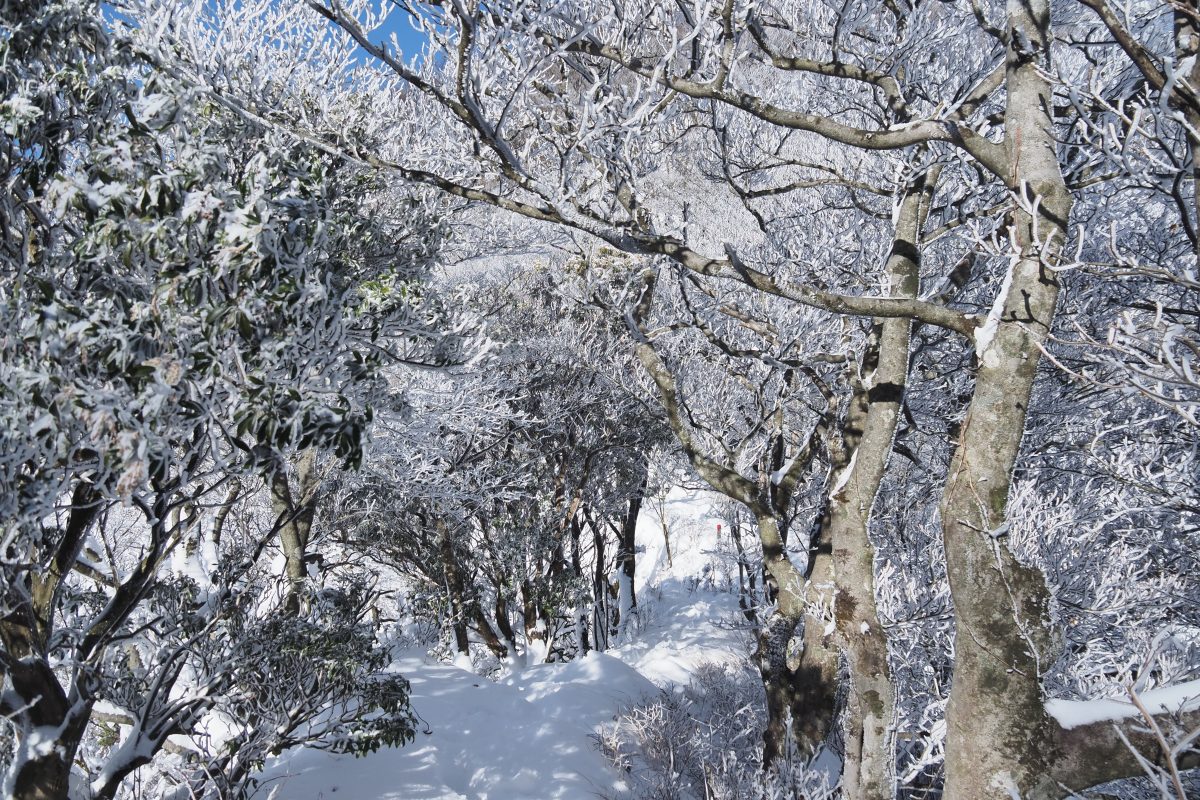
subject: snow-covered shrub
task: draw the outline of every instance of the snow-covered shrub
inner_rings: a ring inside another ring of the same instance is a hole
[[[298,745],[341,753],[364,754],[411,740],[413,728],[405,679],[386,670],[391,648],[376,639],[370,583],[346,575],[304,598],[305,612],[297,617],[278,613],[278,579],[269,569],[250,577],[243,576],[232,591],[228,585],[200,586],[188,577],[164,577],[137,612],[142,629],[109,650],[100,670],[108,679],[94,687],[96,710],[75,757],[79,772],[105,784],[105,797],[127,798],[146,797],[230,798],[243,796],[255,787],[255,774],[268,756]],[[128,776],[110,780],[112,765],[132,766]]]
[[[784,761],[765,773],[758,764],[742,762],[728,763],[723,759],[719,769],[714,770],[709,796],[714,800],[832,800],[838,796],[836,785],[830,786],[830,780],[837,780],[822,770],[813,768],[806,760],[793,758]]]
[[[297,616],[253,613],[259,599],[244,596],[226,606],[226,623],[204,642],[195,644],[189,662],[193,683],[211,686],[219,695],[210,712],[198,722],[188,744],[193,753],[157,772],[188,776],[182,781],[168,779],[163,785],[178,784],[177,791],[199,798],[236,798],[250,795],[257,785],[256,773],[268,757],[298,745],[361,757],[382,747],[400,746],[413,738],[416,723],[408,704],[408,683],[400,675],[386,671],[391,649],[378,643],[368,612],[372,598],[364,583],[350,578],[339,586],[320,590],[308,598],[308,613]]]
[[[597,739],[601,750],[616,767],[626,774],[629,797],[648,800],[739,800],[743,798],[815,800],[830,797],[827,774],[810,768],[806,759],[797,754],[766,773],[761,768],[761,741],[766,719],[765,703],[758,675],[749,669],[717,664],[706,664],[698,666],[690,683],[627,709]]]

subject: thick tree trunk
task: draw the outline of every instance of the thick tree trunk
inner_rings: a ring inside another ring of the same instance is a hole
[[[0,685],[8,683],[9,693],[0,692],[0,713],[7,717],[15,729],[19,754],[34,744],[30,739],[55,731],[54,748],[40,747],[16,766],[13,782],[13,800],[60,800],[68,796],[70,769],[90,716],[92,701],[74,692],[68,696],[47,658],[53,632],[58,594],[63,578],[72,570],[100,508],[99,496],[90,483],[80,481],[73,492],[71,513],[47,569],[27,572],[12,582],[0,603],[8,611],[0,620],[0,643],[5,653],[0,674]]]
[[[835,722],[840,657],[837,644],[810,610],[828,608],[833,601],[835,584],[833,558],[826,529],[815,532],[815,541],[811,542],[807,567],[802,582],[806,620],[800,641],[802,654],[791,671],[792,698],[791,711],[793,740],[803,749],[814,751],[823,745]]]
[[[497,595],[495,605],[495,612],[496,628],[505,641],[509,653],[514,656],[518,655],[517,638],[509,618],[508,604],[501,591],[500,587],[497,587]]]
[[[1151,762],[1162,766],[1163,760],[1162,743],[1140,715],[1116,722],[1104,721],[1067,729],[1056,726],[1058,760],[1053,764],[1051,776],[1060,787],[1058,797],[1065,798],[1091,787],[1117,779],[1143,774],[1141,766],[1131,751],[1131,747]],[[1200,710],[1180,713],[1175,720],[1178,731],[1194,731],[1200,728]],[[1200,768],[1200,752],[1193,748],[1176,755],[1176,767],[1181,770]],[[1167,731],[1171,728],[1161,721]]]
[[[830,500],[829,524],[833,550],[832,561],[836,587],[835,623],[840,645],[846,654],[849,676],[845,729],[843,796],[848,800],[891,800],[895,793],[893,725],[895,694],[888,662],[887,643],[877,612],[874,579],[874,548],[868,536],[869,515],[889,456],[900,404],[900,395],[890,396],[873,404],[866,418],[865,431],[843,485]],[[901,392],[907,363],[908,320],[888,320],[884,325],[884,336],[903,349],[884,355],[876,388],[887,387],[887,392]],[[883,382],[882,371],[899,369],[900,383],[890,386]]]
[[[776,608],[760,630],[757,657],[767,699],[768,720],[764,735],[763,768],[769,768],[788,752],[788,737],[800,752],[814,752],[822,746],[834,722],[839,657],[836,647],[819,624],[806,624],[806,613],[810,606],[819,607],[830,603],[833,584],[832,558],[827,548],[819,548],[807,577],[788,559],[775,517],[759,506],[756,515],[766,570],[776,587]]]
[[[21,765],[15,777],[12,800],[66,800],[69,796],[69,782],[71,762],[63,758],[57,749],[47,754],[27,761]]]
[[[1200,33],[1200,6],[1196,0],[1187,0],[1176,5],[1174,14],[1175,52],[1176,64],[1182,65],[1191,62],[1191,68],[1186,80],[1194,92],[1200,89]],[[1185,101],[1179,103],[1187,122],[1186,134],[1192,162],[1192,186],[1193,192],[1192,225],[1197,247],[1200,252],[1200,112],[1193,103]]]
[[[478,603],[472,602],[470,606],[471,617],[475,624],[475,628],[484,643],[497,658],[502,659],[508,657],[509,649],[501,640],[489,622]]]
[[[1018,562],[1006,545],[1006,506],[1043,342],[1050,331],[1060,286],[1053,270],[1063,246],[1072,202],[1059,168],[1050,116],[1051,90],[1039,69],[1049,69],[1049,9],[1047,0],[1009,0],[1008,19],[1012,32],[1008,55],[1006,134],[1010,189],[1021,199],[1014,211],[1013,246],[1017,251],[994,336],[983,344],[976,384],[950,467],[941,510],[948,571],[955,611],[955,663],[947,719],[946,799],[951,800],[1007,800],[1017,795],[1028,800],[1062,795],[1049,774],[1059,756],[1056,728],[1044,708],[1039,675],[1055,656],[1048,608],[1051,597],[1041,571]]]
[[[806,689],[819,696],[824,687],[804,679],[810,677],[800,664],[800,654],[792,644],[797,635],[804,637],[805,591],[805,578],[787,556],[775,517],[759,507],[756,511],[756,519],[763,548],[764,565],[777,589],[777,608],[761,629],[758,652],[759,665],[767,700],[768,719],[764,737],[764,767],[769,767],[787,753],[789,713],[797,726],[793,730],[801,736],[799,745],[812,749],[819,747],[829,729],[821,724],[822,714],[812,715],[807,708],[796,708]]]
[[[49,731],[54,732],[54,748],[40,746],[27,758],[17,765],[13,783],[13,800],[63,800],[67,798],[72,761],[81,742],[91,713],[92,701],[65,694],[52,668],[42,657],[27,656],[12,663],[9,678],[19,709],[0,708],[7,713],[18,711],[15,718],[19,746],[18,753],[32,744],[29,737],[44,736]]]

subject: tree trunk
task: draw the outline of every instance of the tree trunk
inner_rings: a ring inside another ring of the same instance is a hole
[[[757,585],[756,572],[751,566],[747,557],[742,540],[740,521],[736,517],[729,522],[730,535],[736,549],[739,577],[739,606],[747,620],[753,624],[758,623],[757,608]]]
[[[622,638],[632,635],[630,626],[637,609],[637,602],[635,589],[636,555],[636,528],[648,483],[649,473],[648,461],[643,460],[640,466],[641,474],[637,490],[629,499],[626,514],[620,532],[617,558],[620,593],[619,606],[621,616],[620,629]]]
[[[1060,787],[1057,797],[1065,798],[1091,787],[1117,779],[1144,774],[1130,747],[1153,763],[1161,766],[1163,762],[1163,743],[1140,715],[1116,722],[1104,721],[1067,729],[1056,726],[1058,760],[1053,764],[1051,776]],[[1200,728],[1200,709],[1173,715],[1179,731],[1194,731]],[[1174,759],[1179,770],[1200,768],[1200,752],[1193,747],[1177,754]]]
[[[438,536],[439,555],[442,565],[456,649],[459,654],[469,654],[469,643],[467,625],[467,614],[464,585],[459,564],[454,549],[449,527],[444,520],[438,519],[435,523]]]
[[[495,605],[495,612],[496,628],[504,639],[508,650],[514,657],[518,654],[517,637],[509,619],[508,604],[501,591],[500,587],[497,587],[497,595]]]
[[[30,738],[56,731],[53,749],[40,748],[16,767],[12,785],[14,800],[60,800],[67,797],[71,765],[90,716],[92,701],[80,693],[81,683],[68,696],[48,660],[61,582],[73,567],[100,509],[99,494],[90,483],[79,481],[74,488],[67,526],[61,531],[58,547],[46,569],[18,573],[5,590],[0,605],[7,612],[0,620],[0,642],[6,658],[0,659],[0,686],[8,684],[9,692],[0,691],[0,715],[7,717],[15,732],[19,753],[31,744]]]
[[[673,566],[673,559],[670,541],[670,533],[665,513],[660,518],[660,522],[663,535],[665,552],[669,568]]]
[[[477,632],[491,652],[499,659],[508,657],[509,649],[498,637],[478,603],[471,601],[469,610]],[[456,632],[456,644],[457,642],[457,630]]]
[[[1196,0],[1188,0],[1175,6],[1174,20],[1175,36],[1175,64],[1183,65],[1191,61],[1191,68],[1186,80],[1194,92],[1200,89],[1200,35],[1200,12]],[[1185,132],[1192,161],[1192,179],[1193,197],[1192,224],[1197,237],[1197,247],[1200,248],[1200,113],[1195,104],[1185,100],[1179,104],[1188,123]]]
[[[571,570],[576,583],[582,587],[584,579],[584,572],[582,560],[582,523],[579,514],[572,514],[569,525],[571,544]],[[591,641],[588,630],[588,614],[581,596],[576,601],[573,620],[575,628],[577,652],[582,655],[586,655],[592,648]]]
[[[768,768],[786,752],[787,718],[791,713],[793,738],[801,749],[814,750],[822,744],[832,722],[836,692],[836,653],[828,647],[821,632],[802,630],[806,606],[815,600],[809,594],[832,591],[832,578],[808,581],[789,559],[782,537],[777,508],[780,504],[734,469],[708,458],[698,445],[680,407],[676,381],[640,327],[651,307],[656,277],[652,271],[643,274],[644,289],[629,317],[633,334],[639,338],[634,351],[656,385],[666,416],[683,450],[700,477],[716,491],[748,508],[757,521],[765,569],[775,587],[777,607],[760,634],[758,657],[768,704],[768,724],[764,736],[764,768]],[[809,563],[827,570],[828,561],[816,558]],[[791,646],[798,633],[804,648]],[[795,475],[803,465],[798,464],[788,471]]]
[[[301,611],[301,596],[306,577],[305,559],[315,510],[315,492],[317,479],[316,460],[316,449],[308,448],[301,453],[296,463],[297,483],[297,496],[292,494],[287,471],[282,462],[272,475],[271,482],[272,509],[280,523],[279,534],[280,543],[285,559],[285,572],[287,586],[283,609],[285,614],[295,616]]]
[[[812,610],[827,608],[833,602],[835,580],[832,553],[826,530],[817,528],[810,543],[807,568],[802,582],[806,617],[809,621],[804,627],[800,641],[802,654],[791,675],[792,690],[791,709],[793,740],[804,750],[815,751],[824,743],[835,722],[840,657],[836,644]]]
[[[594,558],[592,581],[592,595],[593,609],[592,618],[593,646],[600,651],[608,649],[611,626],[611,617],[608,600],[608,586],[604,530],[597,524],[592,516],[588,513],[588,524],[592,531]]]
[[[522,584],[521,590],[522,612],[527,656],[532,653],[538,659],[536,663],[544,662],[549,656],[548,641],[548,633],[545,625],[541,618],[541,608],[533,582],[527,579]]]
[[[864,359],[847,422],[858,442],[844,441],[846,453],[853,447],[853,456],[839,477],[840,488],[830,496],[827,510],[837,591],[835,610],[836,628],[847,658],[850,681],[846,714],[843,795],[847,800],[893,800],[896,788],[894,740],[895,692],[888,662],[887,641],[879,621],[874,584],[874,548],[868,533],[871,512],[890,458],[908,376],[911,321],[902,318],[876,319],[876,344]],[[920,259],[918,243],[938,176],[937,169],[916,179],[902,197],[887,271],[892,295],[914,299],[918,295]]]
[[[890,452],[901,400],[898,394],[872,404],[861,440],[844,486],[832,497],[829,510],[830,537],[833,549],[832,561],[836,587],[835,624],[839,641],[846,655],[849,677],[845,730],[843,796],[848,800],[891,800],[895,793],[893,723],[895,694],[888,663],[887,642],[878,617],[874,581],[874,548],[867,534],[870,514]],[[892,337],[891,345],[903,344],[888,367],[907,370],[908,320],[887,320],[883,335]],[[876,387],[884,386],[881,366]],[[902,391],[903,372],[894,391]]]
[[[234,479],[230,482],[228,491],[214,518],[210,534],[210,539],[214,553],[220,553],[220,548],[227,519],[242,491],[242,486],[240,480]]]
[[[69,796],[69,783],[71,763],[61,756],[57,747],[55,750],[42,756],[25,761],[19,768],[14,781],[12,800],[66,800]]]
[[[91,701],[68,697],[64,692],[51,668],[44,659],[36,656],[28,656],[12,662],[8,677],[14,694],[22,705],[15,717],[17,738],[21,749],[29,743],[27,738],[55,731],[54,748],[39,747],[37,751],[17,766],[13,783],[13,800],[64,800],[68,795],[71,766],[87,725],[92,705]]]
[[[1015,207],[1012,246],[1019,252],[1010,269],[1009,286],[993,338],[982,343],[979,373],[950,467],[941,510],[947,565],[955,612],[955,662],[947,719],[946,799],[951,800],[1008,800],[1018,794],[1026,800],[1060,796],[1049,771],[1058,756],[1054,725],[1044,708],[1039,675],[1055,656],[1048,610],[1050,595],[1042,572],[1016,561],[1004,538],[1007,502],[1042,345],[1052,324],[1060,284],[1053,268],[1061,253],[1072,202],[1060,172],[1050,116],[1051,90],[1040,69],[1049,70],[1049,9],[1047,0],[1008,0],[1010,40],[1007,62],[1006,144],[1010,190],[1023,200]]]
[[[827,730],[822,730],[818,720],[805,713],[793,714],[795,702],[804,689],[819,689],[800,672],[799,654],[792,645],[794,638],[804,637],[805,591],[804,577],[787,556],[774,515],[760,511],[756,515],[766,569],[777,588],[777,607],[760,631],[758,652],[759,666],[767,698],[768,719],[764,737],[764,768],[771,766],[787,753],[789,714],[800,727],[792,730],[801,734],[800,746],[814,749],[819,746]]]

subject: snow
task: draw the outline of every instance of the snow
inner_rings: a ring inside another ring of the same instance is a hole
[[[770,483],[775,486],[779,486],[795,464],[798,455],[787,461],[782,467],[769,474],[769,479]]]
[[[494,683],[453,665],[433,663],[417,653],[396,661],[395,668],[411,682],[413,705],[425,725],[414,742],[398,750],[384,750],[360,759],[304,749],[284,756],[269,767],[263,778],[271,783],[270,796],[300,800],[327,800],[332,797],[422,800],[438,798],[570,798],[587,796],[613,788],[615,777],[599,753],[591,747],[587,714],[581,721],[569,718],[569,709],[582,710],[600,694],[607,671],[599,658],[579,665],[561,684],[554,674],[567,665],[539,665],[523,671],[519,681]]]
[[[1057,720],[1062,727],[1069,729],[1098,722],[1142,717],[1141,713],[1129,699],[1102,698],[1083,701],[1074,701],[1055,699],[1046,702],[1046,711]],[[1200,679],[1138,693],[1138,699],[1151,714],[1195,710],[1200,709]]]
[[[852,454],[849,462],[845,468],[840,472],[834,484],[829,493],[831,499],[834,497],[847,485],[855,467],[858,453],[856,449]]]
[[[93,780],[91,784],[93,792],[100,792],[107,783],[124,768],[137,761],[148,761],[154,754],[157,744],[149,737],[143,736],[140,722],[135,722],[131,729],[123,730],[122,742],[106,762],[104,767]]]
[[[665,511],[671,533],[672,563],[668,566],[660,521],[654,511],[645,510],[637,525],[638,555],[635,583],[640,617],[638,628],[621,646],[607,652],[594,652],[570,662],[533,664],[493,682],[470,671],[465,663],[437,663],[418,651],[400,653],[392,667],[411,682],[411,702],[420,719],[416,740],[400,749],[385,749],[358,759],[309,749],[292,750],[272,760],[263,771],[260,797],[293,800],[448,800],[455,798],[502,800],[586,798],[620,795],[624,776],[611,767],[595,746],[594,735],[612,722],[622,709],[688,682],[697,668],[706,663],[744,661],[747,651],[744,633],[731,623],[739,618],[736,595],[702,589],[704,580],[713,578],[712,551],[717,545],[717,517],[711,516],[712,495],[676,489],[666,498]]]
[[[1001,319],[1011,285],[1016,264],[1014,262],[1006,273],[999,291],[983,325],[975,329],[973,333],[976,353],[981,362],[990,367],[996,365],[988,362],[987,351],[995,336]]]

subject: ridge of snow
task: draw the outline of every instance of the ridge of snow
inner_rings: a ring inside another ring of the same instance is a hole
[[[1046,711],[1057,720],[1063,728],[1070,729],[1097,722],[1112,721],[1142,717],[1141,713],[1131,700],[1112,698],[1100,698],[1082,701],[1051,699],[1045,703]],[[1139,693],[1138,698],[1144,707],[1152,714],[1157,714],[1200,709],[1200,679]]]

